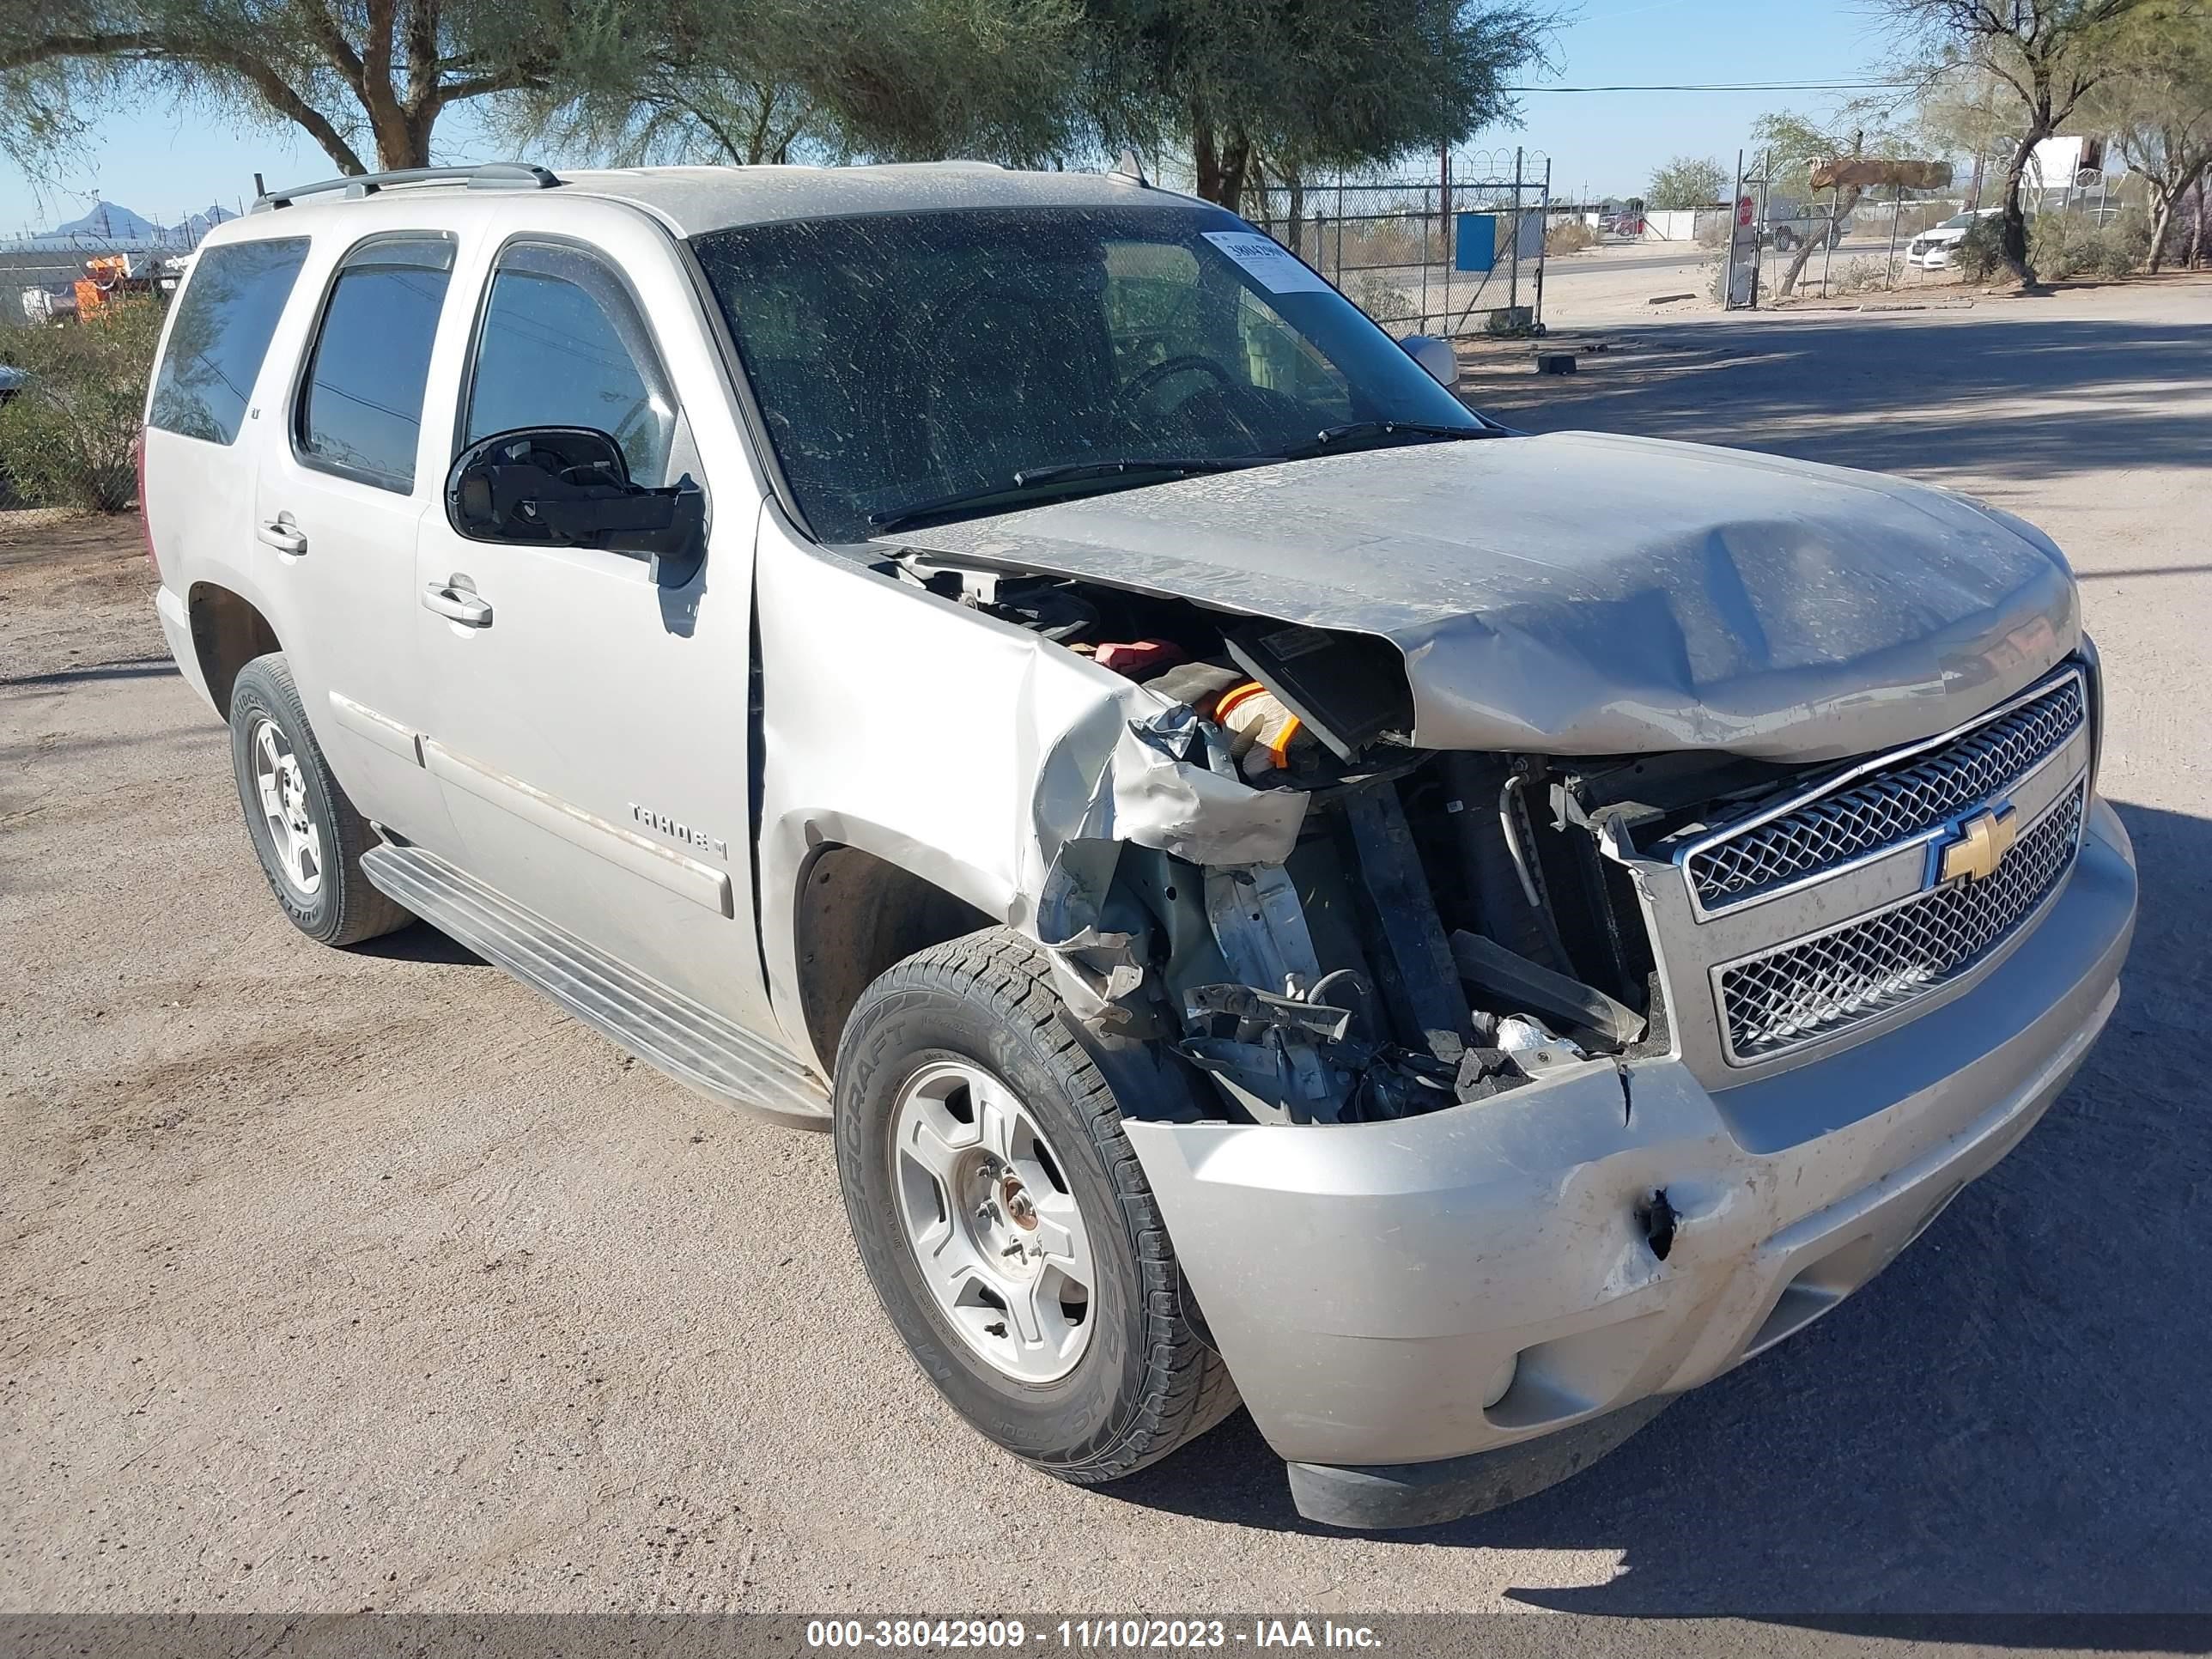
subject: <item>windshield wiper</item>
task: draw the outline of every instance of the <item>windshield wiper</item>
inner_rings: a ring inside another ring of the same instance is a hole
[[[1392,420],[1364,420],[1325,428],[1309,439],[1285,447],[1283,459],[1308,459],[1345,442],[1372,437],[1393,437],[1402,434],[1419,440],[1486,438],[1500,434],[1497,428],[1483,425],[1460,426]]]
[[[1273,454],[1231,458],[1133,458],[1052,464],[1021,469],[1012,474],[1009,483],[988,485],[933,498],[910,506],[870,514],[866,522],[878,533],[913,527],[1001,502],[1012,505],[1030,492],[1064,484],[1128,478],[1137,481],[1237,470],[1281,459]]]

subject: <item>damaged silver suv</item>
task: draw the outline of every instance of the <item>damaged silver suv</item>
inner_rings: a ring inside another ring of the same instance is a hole
[[[2032,1127],[2112,1009],[2136,900],[2127,838],[2096,791],[2100,675],[2061,553],[2021,520],[1937,489],[1756,454],[1588,434],[1516,436],[1462,405],[1447,347],[1393,341],[1299,261],[1228,213],[1126,178],[956,166],[551,173],[521,165],[380,176],[275,193],[210,235],[174,307],[148,406],[143,482],[163,624],[182,671],[228,722],[245,824],[278,902],[310,937],[343,945],[422,918],[677,1079],[728,1104],[831,1131],[852,1232],[890,1323],[951,1405],[998,1446],[1073,1481],[1112,1480],[1247,1406],[1310,1517],[1353,1526],[1429,1522],[1537,1488],[1624,1437],[1666,1401],[1781,1341],[1866,1282]]]

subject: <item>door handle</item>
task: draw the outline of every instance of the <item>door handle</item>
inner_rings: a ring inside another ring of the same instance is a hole
[[[493,607],[472,592],[457,585],[466,579],[457,576],[446,582],[427,584],[421,600],[424,607],[458,623],[472,628],[486,628],[492,624]]]
[[[256,526],[257,539],[282,554],[295,557],[303,556],[307,550],[307,538],[297,527],[289,514],[280,514],[277,518],[261,521]]]

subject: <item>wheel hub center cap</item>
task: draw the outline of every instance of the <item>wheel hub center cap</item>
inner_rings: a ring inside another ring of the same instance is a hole
[[[1036,1206],[1018,1177],[1009,1170],[1001,1173],[999,1184],[1000,1205],[1008,1218],[1023,1230],[1034,1232],[1037,1225]]]
[[[1043,1240],[1035,1237],[1038,1225],[1037,1210],[1024,1182],[1012,1167],[987,1158],[976,1168],[973,1177],[975,1197],[969,1230],[979,1252],[997,1273],[1018,1279],[1035,1275],[1044,1257]]]

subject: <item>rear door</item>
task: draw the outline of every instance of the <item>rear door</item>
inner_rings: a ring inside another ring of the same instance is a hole
[[[440,497],[443,439],[424,440],[424,399],[461,241],[452,229],[368,233],[349,240],[328,270],[286,404],[274,411],[262,451],[252,527],[262,580],[311,721],[332,767],[362,811],[431,850],[451,854],[456,844],[438,787],[422,765],[417,743],[430,714],[416,660],[414,559],[418,523]]]
[[[249,588],[257,441],[264,428],[250,417],[264,369],[279,385],[289,377],[283,365],[270,363],[270,348],[310,254],[310,239],[303,235],[222,243],[200,252],[169,318],[149,402],[143,455],[146,531],[170,594],[161,601],[173,648],[189,654],[182,592],[193,580],[214,580],[234,589]]]
[[[681,586],[660,585],[645,558],[623,553],[468,541],[438,511],[422,517],[416,582],[421,659],[434,707],[425,750],[473,873],[528,909],[734,1019],[763,1027],[766,1013],[751,903],[749,743],[750,564],[759,499],[699,304],[662,232],[627,210],[602,208],[590,237],[541,228],[509,234],[491,258],[459,387],[452,453],[483,437],[525,426],[587,426],[614,436],[636,482],[659,486],[690,475],[709,495],[709,548],[702,568]],[[533,222],[560,223],[556,208],[532,204]]]

